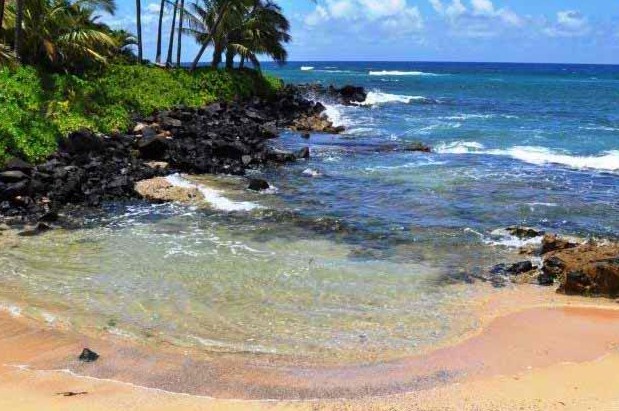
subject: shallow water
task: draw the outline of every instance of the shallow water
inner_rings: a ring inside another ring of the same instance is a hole
[[[110,204],[102,211],[88,215],[84,228],[68,231],[57,230],[39,237],[16,239],[0,250],[0,307],[17,315],[28,315],[54,325],[149,342],[199,347],[206,351],[268,354],[320,359],[371,360],[413,354],[476,328],[478,300],[491,290],[474,287],[463,281],[501,261],[518,259],[515,250],[522,242],[494,230],[518,223],[573,235],[619,237],[619,105],[619,67],[345,63],[303,63],[272,70],[289,81],[363,85],[372,91],[365,105],[355,107],[329,106],[329,115],[349,130],[341,136],[313,135],[309,142],[288,131],[273,144],[291,149],[310,144],[314,156],[308,161],[252,174],[265,177],[276,187],[263,194],[247,192],[244,180],[230,177],[174,178],[177,184],[199,184],[208,200],[201,208],[177,205]],[[419,140],[435,147],[433,154],[398,151],[405,144]]]

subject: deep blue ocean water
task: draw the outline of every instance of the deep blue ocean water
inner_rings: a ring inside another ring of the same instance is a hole
[[[327,112],[336,123],[347,126],[347,131],[339,136],[314,134],[309,141],[313,156],[309,163],[298,164],[291,169],[277,171],[270,176],[282,189],[279,193],[294,207],[309,215],[327,215],[380,235],[410,240],[429,239],[439,231],[486,234],[497,228],[515,224],[525,224],[556,232],[579,235],[619,236],[619,66],[461,63],[294,62],[282,67],[267,64],[264,69],[290,83],[317,83],[340,86],[351,84],[365,87],[370,93],[366,103],[355,108],[330,104]],[[434,147],[434,154],[403,152],[394,149],[419,141]],[[287,147],[297,147],[309,144],[294,133],[286,133],[280,143]]]

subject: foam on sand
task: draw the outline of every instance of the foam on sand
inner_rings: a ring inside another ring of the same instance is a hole
[[[166,177],[170,183],[176,186],[186,188],[196,188],[201,192],[207,202],[215,209],[225,211],[250,211],[262,208],[260,205],[250,202],[237,202],[229,199],[223,196],[220,191],[201,185],[192,183],[178,174],[174,174]]]

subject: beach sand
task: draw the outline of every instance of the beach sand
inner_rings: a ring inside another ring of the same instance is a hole
[[[278,366],[205,357],[197,361],[189,361],[196,354],[159,350],[73,334],[69,331],[50,328],[24,318],[0,314],[0,410],[346,410],[619,410],[619,311],[616,303],[605,300],[568,299],[558,295],[548,304],[548,292],[533,294],[525,286],[496,301],[489,301],[484,305],[487,315],[477,332],[449,345],[418,356],[387,363],[318,367],[305,364]],[[75,358],[85,345],[102,353],[101,359],[94,364],[80,365]],[[65,365],[81,375],[63,371]],[[79,395],[64,396],[68,391]],[[545,295],[546,303],[539,305]],[[523,307],[526,300],[531,307]]]

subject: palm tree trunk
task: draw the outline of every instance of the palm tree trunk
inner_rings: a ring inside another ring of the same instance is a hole
[[[196,57],[193,62],[191,67],[191,71],[195,70],[202,56],[213,39],[214,35],[218,28],[227,10],[227,8],[230,2],[226,2],[222,7],[216,21],[213,26],[210,33],[208,38],[204,41],[202,46]]]
[[[221,63],[223,50],[220,46],[216,45],[215,44],[215,49],[213,55],[212,63],[211,64],[212,68],[218,68]]]
[[[239,64],[239,68],[242,69],[244,68],[245,62],[245,56],[241,56],[241,59]]]
[[[143,50],[142,35],[141,12],[141,0],[136,0],[136,22],[137,26],[138,58],[138,64],[142,64],[143,58]]]
[[[182,43],[182,35],[184,19],[185,4],[185,0],[180,0],[180,8],[179,25],[177,41],[177,67],[181,66]]]
[[[15,9],[15,27],[14,50],[18,59],[22,59],[21,51],[22,39],[22,29],[24,13],[24,0],[16,0]]]
[[[230,70],[234,68],[234,58],[236,53],[232,50],[228,49],[226,52],[226,69],[228,69]]]
[[[1,36],[4,16],[5,6],[5,0],[0,0],[0,34]]]
[[[162,44],[162,31],[164,12],[166,0],[162,0],[161,3],[159,17],[158,27],[157,44],[156,53],[156,57],[155,61],[159,64],[161,62]]]
[[[176,21],[178,5],[178,0],[176,0],[174,6],[173,17],[171,26],[169,46],[168,49],[168,53],[166,61],[166,66],[171,66],[172,64],[173,54],[174,38],[174,34],[176,26]]]

